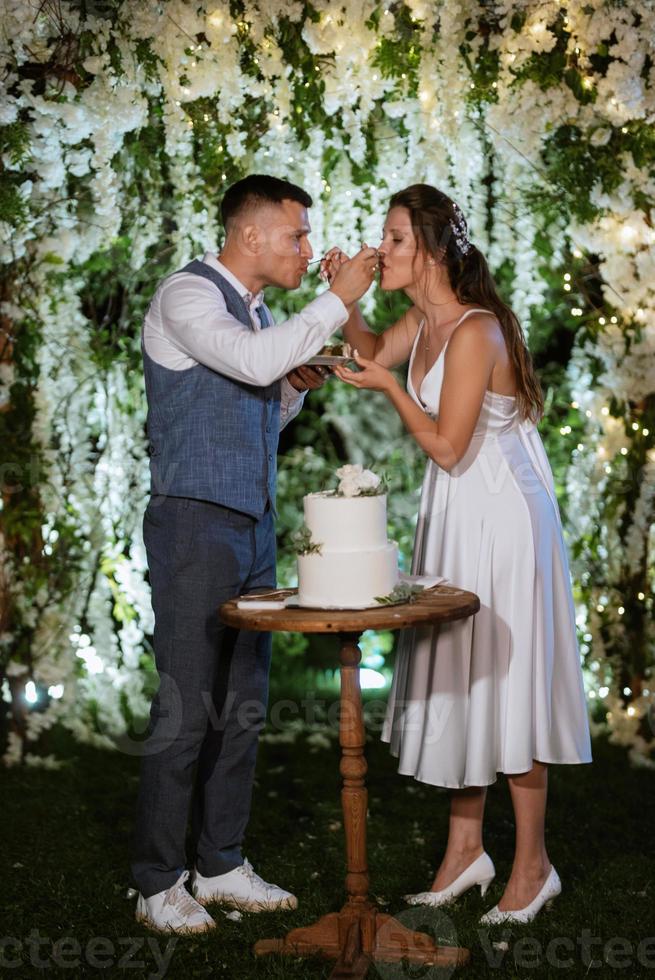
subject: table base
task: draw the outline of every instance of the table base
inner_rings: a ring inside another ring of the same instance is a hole
[[[327,914],[311,925],[291,930],[284,938],[258,941],[253,949],[256,955],[277,954],[297,956],[320,956],[337,960],[330,980],[365,977],[372,962],[398,962],[405,960],[413,964],[443,967],[463,966],[470,960],[470,952],[463,948],[437,946],[427,934],[411,931],[390,915],[381,912],[369,901],[356,906],[346,903],[341,912]]]

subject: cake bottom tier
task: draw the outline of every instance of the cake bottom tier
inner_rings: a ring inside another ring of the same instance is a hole
[[[397,545],[389,542],[386,547],[356,552],[327,552],[298,556],[299,604],[306,607],[331,608],[364,608],[376,605],[375,597],[388,595],[398,583]]]

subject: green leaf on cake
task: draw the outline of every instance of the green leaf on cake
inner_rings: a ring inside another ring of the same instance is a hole
[[[317,554],[321,554],[322,544],[314,542],[311,537],[311,531],[304,523],[301,528],[292,535],[292,539],[294,551],[298,555]]]

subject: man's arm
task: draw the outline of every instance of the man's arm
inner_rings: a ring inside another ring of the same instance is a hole
[[[263,386],[281,378],[318,352],[330,335],[346,321],[348,313],[341,299],[329,290],[285,321],[265,330],[254,331],[227,312],[222,295],[212,284],[196,277],[180,276],[163,285],[160,300],[161,329],[166,339],[175,347],[199,363],[238,381]]]

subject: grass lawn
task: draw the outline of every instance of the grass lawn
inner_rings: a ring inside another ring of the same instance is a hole
[[[73,743],[62,732],[51,732],[49,748],[66,760],[62,770],[13,769],[0,772],[4,874],[0,906],[1,926],[0,977],[57,976],[264,978],[328,978],[332,965],[327,961],[253,957],[252,944],[260,938],[275,937],[339,908],[343,900],[343,836],[339,798],[338,745],[324,725],[280,729],[261,745],[253,811],[244,852],[264,877],[292,890],[300,898],[297,912],[246,915],[236,923],[215,910],[219,928],[200,938],[169,938],[152,935],[134,921],[134,900],[127,899],[129,845],[138,776],[138,760],[132,756],[95,750]],[[499,875],[484,900],[472,891],[445,912],[406,908],[402,894],[427,889],[447,833],[448,794],[397,775],[387,748],[371,733],[367,749],[369,765],[369,858],[372,894],[384,909],[397,915],[404,924],[472,950],[472,964],[460,974],[471,977],[655,977],[655,772],[629,769],[624,750],[597,741],[593,766],[552,768],[548,819],[550,855],[563,881],[563,895],[529,926],[488,930],[478,926],[479,915],[498,900],[511,865],[513,826],[507,782],[502,778],[488,793],[486,845]],[[379,964],[368,971],[371,978],[436,978],[450,975],[437,969]]]

